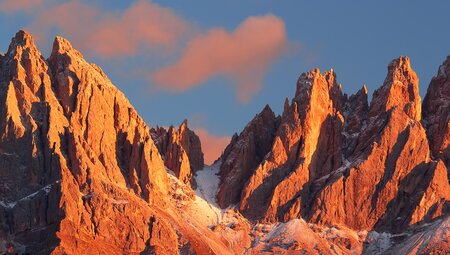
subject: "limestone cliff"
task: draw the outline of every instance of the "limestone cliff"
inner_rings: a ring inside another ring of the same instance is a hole
[[[344,225],[353,229],[368,230],[399,231],[410,225],[431,220],[449,212],[450,189],[445,165],[447,144],[448,130],[448,106],[450,101],[446,94],[449,84],[446,79],[447,60],[431,83],[424,106],[424,118],[422,122],[422,110],[417,77],[407,57],[400,57],[389,64],[386,78],[383,85],[375,91],[369,107],[366,86],[350,97],[343,94],[333,71],[322,73],[316,69],[301,75],[297,83],[296,93],[290,104],[287,100],[280,120],[273,118],[265,125],[275,127],[275,137],[263,136],[273,142],[265,155],[244,153],[246,159],[259,159],[250,166],[243,165],[240,154],[225,153],[222,159],[221,175],[227,175],[228,168],[240,174],[221,179],[218,201],[229,199],[220,190],[233,189],[241,194],[232,197],[241,197],[239,201],[233,200],[243,214],[251,220],[267,222],[287,221],[299,217],[321,225]],[[243,139],[245,134],[255,130],[252,126],[253,120],[229,146],[233,148],[251,148],[257,141]],[[244,185],[242,191],[228,180],[237,180]],[[219,203],[223,208],[230,204]]]
[[[206,228],[185,228],[185,222],[176,211],[171,199],[170,181],[160,154],[152,138],[148,127],[123,94],[111,82],[100,68],[87,62],[79,52],[66,40],[60,37],[55,38],[50,58],[45,59],[36,47],[31,36],[20,30],[13,39],[7,53],[1,57],[0,88],[0,127],[1,131],[0,152],[0,249],[4,252],[5,244],[13,248],[15,252],[31,254],[154,254],[177,254],[183,249],[203,253],[229,253],[229,249]],[[209,236],[207,240],[198,236]]]
[[[204,165],[204,159],[200,139],[193,131],[188,128],[186,119],[177,130],[172,125],[167,129],[160,127],[152,128],[151,131],[152,136],[156,143],[156,144],[164,159],[165,166],[174,172],[175,174],[182,182],[187,183],[192,180],[192,175],[197,171],[203,169]]]

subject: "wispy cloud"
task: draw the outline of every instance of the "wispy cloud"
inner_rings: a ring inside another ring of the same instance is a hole
[[[261,89],[262,79],[268,68],[286,49],[288,44],[284,23],[281,19],[272,15],[264,15],[266,16],[249,17],[232,32],[228,32],[220,28],[211,29],[205,34],[195,38],[188,43],[180,59],[174,64],[161,69],[151,74],[151,80],[161,88],[176,92],[183,91],[202,84],[215,75],[223,75],[232,79],[235,84],[238,97],[241,102],[247,102],[253,94]]]
[[[40,35],[38,39],[45,40],[52,29],[57,29],[63,36],[67,36],[77,45],[83,49],[103,57],[112,57],[133,56],[141,52],[159,49],[170,49],[175,47],[180,38],[184,36],[189,30],[189,25],[185,20],[176,15],[173,11],[146,0],[138,0],[125,10],[121,12],[107,11],[101,10],[97,7],[76,0],[72,0],[64,3],[55,5],[40,13],[29,27],[30,30]]]
[[[35,9],[44,3],[44,0],[32,0],[34,1],[26,0],[1,0],[0,3],[0,12],[18,12],[22,11],[27,12],[31,11]]]
[[[4,13],[25,15],[32,22],[26,27],[34,36],[36,40],[49,45],[49,40],[55,32],[71,40],[74,46],[95,57],[114,58],[120,62],[128,57],[147,57],[155,52],[164,52],[177,60],[171,65],[154,70],[145,70],[147,78],[159,89],[175,92],[182,92],[203,84],[211,78],[218,76],[229,78],[236,90],[237,96],[241,102],[248,102],[253,95],[261,89],[264,77],[270,65],[282,55],[291,43],[288,41],[284,22],[274,15],[252,16],[243,21],[233,32],[217,27],[203,31],[170,9],[161,6],[148,0],[137,0],[124,10],[103,9],[102,4],[79,0],[31,0],[0,1],[0,12]],[[209,164],[218,158],[230,140],[230,136],[216,136],[199,125],[194,130],[200,137],[205,155],[205,161]]]
[[[162,90],[179,93],[204,84],[210,79],[218,76],[228,79],[235,90],[240,103],[247,103],[262,87],[264,77],[270,67],[291,45],[287,37],[284,22],[280,18],[270,14],[262,16],[250,16],[233,31],[218,27],[203,31],[192,22],[182,17],[169,8],[163,7],[149,0],[137,0],[124,10],[113,10],[104,8],[101,4],[78,0],[69,0],[61,2],[54,0],[38,0],[32,1],[16,0],[0,2],[0,8],[14,12],[26,9],[30,11],[28,16],[31,22],[27,27],[32,33],[40,44],[50,45],[49,39],[55,32],[71,40],[74,46],[91,56],[109,59],[113,58],[118,61],[126,60],[131,57],[145,59],[151,58],[164,64],[170,59],[176,59],[174,63],[164,67],[158,66],[154,69],[133,68],[135,74],[138,69],[150,83],[150,90]],[[127,74],[134,73],[127,70]]]
[[[194,131],[199,137],[201,141],[202,148],[204,155],[206,165],[207,164],[212,164],[221,154],[232,138],[228,136],[220,136],[214,135],[208,132],[206,129],[202,128],[195,128]]]

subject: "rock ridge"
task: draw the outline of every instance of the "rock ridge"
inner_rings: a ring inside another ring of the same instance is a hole
[[[242,134],[248,133],[253,119],[240,135],[233,138],[222,159],[221,177],[228,174],[229,169],[234,169],[235,177],[247,172],[248,179],[239,181],[245,184],[238,200],[232,201],[246,217],[257,222],[268,222],[287,221],[297,218],[306,218],[309,222],[325,225],[341,224],[354,229],[367,230],[399,231],[408,226],[434,219],[449,213],[450,188],[447,175],[446,158],[450,102],[447,74],[450,62],[448,58],[440,68],[437,76],[432,80],[422,109],[417,76],[411,66],[410,58],[401,56],[389,63],[386,78],[382,86],[375,91],[369,105],[367,87],[363,86],[356,94],[349,97],[342,93],[342,86],[336,82],[336,74],[331,70],[322,74],[318,68],[299,75],[295,95],[291,102],[287,99],[280,119],[271,123],[277,123],[269,151],[263,156],[259,156],[254,167],[242,167],[242,158],[239,154],[231,155],[230,150],[250,147],[242,138]],[[221,179],[220,190],[235,189],[229,183],[233,176]],[[228,198],[220,191],[217,196],[218,202]],[[224,208],[231,203],[218,203]],[[249,159],[255,156],[245,155]]]
[[[0,111],[0,130],[2,134],[0,142],[0,216],[0,254],[8,246],[21,254],[150,254],[179,254],[182,249],[189,249],[200,254],[205,253],[230,254],[230,249],[207,228],[191,222],[192,229],[184,227],[185,221],[180,213],[169,213],[176,210],[171,197],[171,183],[159,151],[152,138],[150,129],[129,102],[125,95],[116,88],[98,66],[88,63],[78,51],[64,38],[56,36],[50,57],[46,60],[37,48],[31,35],[20,30],[12,40],[7,53],[0,58],[0,102],[3,106]],[[207,240],[197,236],[209,236]]]
[[[152,128],[151,131],[152,136],[156,143],[156,145],[164,159],[165,166],[175,172],[175,174],[182,182],[187,183],[194,181],[192,178],[194,173],[199,170],[203,169],[204,165],[204,159],[200,139],[193,131],[188,128],[187,120],[184,120],[177,130],[172,126],[167,129],[160,127]]]
[[[385,81],[373,94],[371,102],[365,84],[355,95],[345,95],[333,69],[323,72],[316,68],[301,74],[296,83],[294,98],[285,100],[283,112],[278,117],[267,104],[231,141],[214,165],[205,167],[200,139],[188,126],[186,119],[176,128],[149,127],[121,91],[117,89],[100,67],[86,61],[81,53],[62,37],[55,37],[50,57],[44,58],[29,34],[20,30],[12,39],[6,54],[0,56],[0,199],[0,253],[10,246],[19,254],[219,254],[263,253],[332,252],[343,254],[380,252],[411,253],[415,250],[427,253],[447,252],[450,201],[449,168],[450,88],[450,55],[444,62],[431,82],[422,105],[419,93],[418,78],[411,65],[410,58],[402,56],[389,62]],[[391,245],[386,248],[376,244],[387,240]]]

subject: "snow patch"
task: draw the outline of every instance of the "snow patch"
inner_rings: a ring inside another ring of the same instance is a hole
[[[191,212],[198,217],[199,221],[205,223],[210,227],[220,224],[232,224],[238,222],[238,216],[232,205],[231,207],[224,209],[220,208],[217,203],[216,197],[220,180],[218,175],[220,170],[221,162],[220,160],[211,166],[205,166],[205,168],[195,173],[195,178],[198,187],[194,190],[195,194],[195,198],[192,205],[190,207]]]
[[[11,209],[15,207],[19,202],[23,201],[28,200],[34,197],[40,193],[43,192],[46,194],[44,195],[48,195],[51,189],[54,184],[60,183],[60,181],[58,181],[56,182],[48,185],[40,189],[35,192],[20,199],[12,202],[8,202],[0,201],[0,206]]]
[[[197,172],[195,177],[197,184],[197,188],[195,191],[197,196],[203,199],[209,203],[217,207],[216,197],[220,180],[219,181],[220,162],[218,162],[209,167],[206,167],[202,170]]]
[[[302,240],[309,242],[307,243],[315,244],[317,241],[310,232],[313,232],[309,228],[306,223],[303,219],[294,219],[285,223],[281,223],[277,224],[271,232],[267,235],[266,241],[272,242],[276,239],[280,239],[284,243],[290,243],[294,242],[299,235],[303,235]],[[308,232],[309,234],[304,235]]]
[[[0,154],[0,155],[9,156],[13,156],[17,157],[19,156],[15,153],[11,153],[3,152],[1,153]]]
[[[367,251],[370,254],[382,254],[392,246],[392,240],[391,242],[392,235],[389,233],[379,233],[375,231],[370,231],[372,232],[369,232],[365,240],[365,244],[366,243],[369,245]]]

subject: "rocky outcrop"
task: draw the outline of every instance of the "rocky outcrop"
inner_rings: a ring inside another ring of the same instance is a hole
[[[7,53],[1,57],[0,88],[0,127],[2,134],[0,144],[0,233],[0,252],[7,248],[19,253],[36,254],[103,254],[177,254],[186,247],[199,253],[204,251],[227,254],[229,250],[219,240],[212,238],[201,240],[197,236],[207,236],[210,230],[204,227],[194,231],[185,227],[185,221],[176,213],[170,213],[172,206],[169,191],[170,182],[161,156],[150,134],[150,130],[123,94],[110,81],[100,68],[85,61],[80,53],[66,40],[60,37],[55,39],[51,56],[46,60],[36,47],[30,35],[20,30],[13,39]]]
[[[285,220],[298,216],[303,205],[302,198],[307,196],[311,181],[319,178],[338,168],[341,163],[341,131],[343,127],[343,108],[344,104],[340,86],[336,83],[335,74],[332,70],[323,74],[317,69],[310,72],[302,74],[298,80],[296,94],[291,103],[286,100],[284,110],[269,152],[265,156],[255,169],[245,185],[241,195],[240,208],[244,215],[252,219],[262,219],[269,221]]]
[[[239,210],[247,217],[253,220],[274,222],[303,217],[314,223],[325,225],[341,224],[354,229],[393,231],[399,230],[408,225],[430,220],[447,213],[448,209],[450,190],[444,164],[431,158],[425,129],[422,125],[418,79],[407,57],[400,57],[389,64],[388,73],[383,85],[375,91],[369,108],[367,101],[367,91],[365,87],[349,98],[341,93],[341,86],[336,83],[334,71],[322,74],[316,69],[300,76],[295,96],[291,104],[287,102],[269,152],[265,155],[263,160],[253,169],[243,169],[242,172],[252,172],[251,176],[246,180],[239,204]],[[222,180],[220,189],[226,189],[227,181]],[[249,146],[245,143],[239,146],[244,148]],[[232,156],[226,163],[234,161]],[[218,201],[222,200],[219,192]]]
[[[69,125],[65,130],[67,148],[67,158],[75,172],[74,177],[80,183],[92,183],[93,172],[88,169],[95,169],[95,175],[105,178],[114,184],[131,187],[134,192],[149,202],[156,202],[167,194],[167,179],[162,161],[150,135],[150,130],[125,97],[109,80],[101,69],[84,61],[81,54],[71,46],[67,40],[57,37],[54,42],[52,53],[48,60],[54,79],[52,85]],[[82,164],[89,161],[93,166]],[[151,192],[155,192],[155,196],[151,196]],[[85,193],[90,193],[87,189]]]
[[[393,235],[389,233],[379,233],[374,231],[369,233],[366,237],[363,246],[362,254],[443,254],[447,254],[449,251],[448,243],[450,242],[450,233],[448,230],[450,226],[450,219],[448,215],[431,223],[421,225],[417,225],[403,230],[404,232],[400,234]]]
[[[447,167],[447,169],[450,169],[450,77],[450,56],[448,56],[444,63],[439,67],[437,75],[433,77],[429,86],[424,100],[422,113],[424,126],[426,127],[432,153],[435,158],[439,158],[443,160]],[[450,175],[450,170],[449,171],[449,177]]]
[[[225,208],[239,202],[243,188],[246,182],[253,173],[255,168],[264,158],[271,148],[277,127],[278,127],[280,118],[275,115],[268,105],[245,127],[239,136],[234,135],[231,142],[224,151],[221,157],[222,162],[219,173],[221,181],[217,196],[218,203],[220,207]]]
[[[196,174],[199,180],[209,180],[193,192],[189,185],[193,173],[203,168],[203,156],[199,139],[183,122],[177,130],[173,127],[150,129],[125,97],[98,66],[89,63],[62,37],[55,38],[51,55],[47,60],[43,57],[28,34],[20,30],[13,39],[6,54],[0,56],[0,213],[0,253],[52,254],[217,254],[279,252],[339,252],[344,254],[354,252],[447,252],[450,188],[448,178],[448,144],[449,102],[447,77],[449,58],[432,81],[422,109],[418,88],[418,79],[405,56],[391,61],[384,84],[374,93],[369,107],[366,87],[349,97],[344,95],[333,70],[322,73],[317,68],[299,77],[294,99],[286,101],[282,115],[277,117],[267,105],[231,142],[215,165]],[[391,245],[381,250],[377,243],[386,236],[372,231],[400,232],[405,229],[409,233],[387,237]],[[217,191],[218,205],[229,210],[219,210],[213,198]],[[166,168],[172,169],[177,177],[167,174]],[[398,237],[409,243],[397,242]]]
[[[160,152],[164,159],[165,166],[174,172],[177,177],[184,183],[189,183],[192,179],[192,175],[197,171],[203,169],[204,165],[204,158],[199,137],[191,130],[187,127],[187,120],[185,120],[176,131],[173,125],[166,130],[162,127],[151,128],[151,133]]]
[[[435,216],[444,214],[450,192],[448,182],[441,182],[438,189],[443,191],[437,196],[432,196],[431,201],[426,204],[421,203],[422,195],[429,186],[433,175],[443,169],[437,162],[432,162],[425,131],[421,123],[420,97],[418,91],[418,78],[410,66],[410,60],[404,56],[390,62],[387,76],[382,87],[375,91],[373,97],[368,115],[368,125],[359,136],[357,144],[353,154],[346,159],[348,163],[326,178],[325,184],[313,199],[314,203],[310,211],[311,221],[323,224],[340,223],[356,229],[370,229],[374,227],[391,230],[401,229],[408,225],[425,219],[423,214],[414,220],[403,212],[404,207],[409,207],[406,211],[411,212],[415,210],[428,211],[432,210],[430,203],[434,205],[437,212],[431,213]]]
[[[37,250],[48,251],[45,243],[54,246],[59,242],[56,236],[59,220],[63,217],[64,211],[59,206],[62,186],[61,177],[62,173],[53,169],[59,168],[64,158],[59,153],[61,149],[55,145],[60,143],[59,132],[64,132],[64,127],[69,123],[62,115],[62,107],[57,107],[50,109],[49,104],[60,105],[52,92],[52,87],[49,68],[37,49],[29,35],[21,31],[13,38],[6,55],[1,58],[0,101],[2,105],[0,125],[2,134],[0,146],[0,201],[1,220],[0,239],[12,240],[15,246],[22,248],[21,243],[26,243]],[[38,230],[28,234],[22,234],[30,229]],[[49,119],[56,121],[54,125],[49,125]]]
[[[421,102],[419,94],[418,78],[414,71],[410,65],[410,61],[408,57],[401,57],[394,60],[388,65],[388,73],[382,87],[378,89],[374,92],[373,99],[370,106],[369,117],[377,117],[381,114],[388,111],[393,108],[396,108],[404,112],[410,119],[418,121],[421,120]]]

